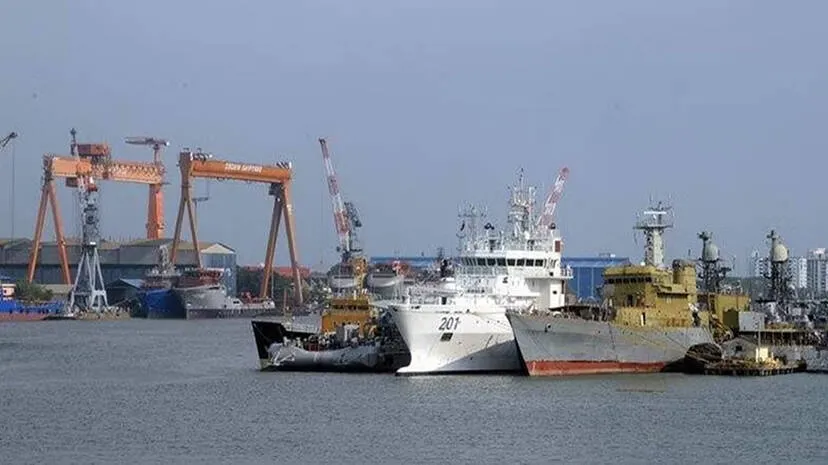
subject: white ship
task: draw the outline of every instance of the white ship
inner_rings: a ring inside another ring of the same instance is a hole
[[[403,301],[382,303],[389,309],[411,353],[411,363],[397,371],[398,374],[440,374],[474,372],[518,372],[523,370],[511,327],[505,315],[506,310],[554,309],[565,305],[564,282],[571,278],[571,270],[561,267],[562,238],[550,218],[555,204],[538,217],[534,211],[535,188],[524,185],[522,173],[517,184],[512,189],[508,219],[511,231],[496,232],[489,222],[479,232],[477,227],[482,213],[473,208],[461,213],[462,223],[459,234],[461,245],[454,276],[450,276],[445,265],[438,286],[416,286],[409,288]]]

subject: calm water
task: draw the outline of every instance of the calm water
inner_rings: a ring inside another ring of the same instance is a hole
[[[828,463],[828,375],[794,375],[749,379],[664,375],[603,376],[563,379],[534,379],[515,377],[442,377],[408,378],[378,375],[259,373],[249,321],[131,321],[113,322],[53,322],[0,324],[0,464],[152,463],[235,464],[418,463],[705,463]]]

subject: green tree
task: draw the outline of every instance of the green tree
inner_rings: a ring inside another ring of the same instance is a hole
[[[50,290],[42,286],[35,283],[30,283],[26,281],[18,281],[15,285],[15,297],[19,300],[25,302],[41,302],[53,300],[53,292]]]

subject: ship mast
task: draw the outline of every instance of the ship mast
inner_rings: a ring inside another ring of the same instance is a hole
[[[485,211],[473,205],[467,205],[459,209],[458,216],[461,222],[457,235],[459,242],[457,251],[461,253],[465,250],[471,250],[471,248],[478,238],[478,221],[486,216]]]
[[[770,265],[769,273],[764,277],[769,280],[769,300],[777,302],[777,307],[787,313],[787,306],[791,300],[790,274],[788,268],[789,252],[787,247],[783,243],[781,238],[775,230],[771,230],[767,237],[771,242],[769,255]]]
[[[524,181],[524,172],[522,168],[519,172],[518,180],[516,184],[510,188],[511,194],[509,205],[508,222],[512,224],[512,234],[515,239],[527,239],[534,231],[535,222],[533,221],[534,217],[535,187],[526,185]]]
[[[643,217],[636,222],[634,229],[643,231],[646,243],[645,242],[644,264],[660,268],[664,268],[664,245],[663,234],[666,229],[673,226],[672,218],[667,217],[673,207],[665,205],[659,201],[657,204],[642,212]]]

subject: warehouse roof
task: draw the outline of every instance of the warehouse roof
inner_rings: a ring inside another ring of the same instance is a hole
[[[173,239],[169,238],[163,238],[161,239],[142,239],[126,241],[121,241],[102,239],[99,245],[100,250],[116,250],[123,246],[134,247],[159,247],[163,245],[172,245]],[[235,253],[234,249],[220,242],[208,242],[200,241],[199,246],[202,253]],[[30,247],[32,240],[25,238],[19,238],[17,239],[0,239],[0,248],[13,247]],[[77,238],[72,238],[66,237],[66,246],[79,246],[81,241]],[[179,244],[179,250],[193,250],[192,242],[182,241]],[[42,245],[48,247],[52,247],[56,245],[57,241],[43,241]]]

